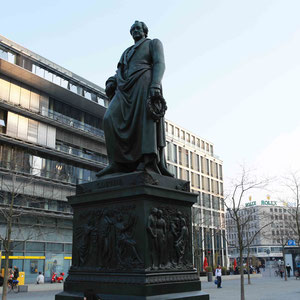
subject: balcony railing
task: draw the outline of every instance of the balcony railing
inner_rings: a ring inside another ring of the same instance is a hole
[[[100,129],[94,127],[90,125],[72,118],[64,115],[55,111],[49,109],[47,110],[43,110],[42,115],[46,116],[52,119],[67,125],[87,132],[101,137],[104,138],[104,131]]]

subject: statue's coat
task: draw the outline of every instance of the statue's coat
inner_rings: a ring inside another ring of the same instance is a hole
[[[118,64],[118,68],[115,76],[107,80],[117,82],[117,88],[104,117],[104,127],[108,156],[110,164],[114,162],[126,164],[134,163],[138,163],[144,154],[154,154],[159,161],[159,151],[166,145],[164,127],[164,119],[162,118],[159,122],[155,122],[147,113],[146,105],[150,87],[161,88],[161,82],[165,68],[163,48],[162,43],[157,39],[152,40],[145,38],[140,40],[134,45],[125,50]]]

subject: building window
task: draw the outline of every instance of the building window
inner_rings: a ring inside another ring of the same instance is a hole
[[[208,159],[206,159],[206,174],[209,175],[209,166],[210,164]]]
[[[187,169],[186,171],[186,180],[189,181],[190,181],[189,171]]]
[[[185,140],[185,133],[182,129],[181,132],[181,137],[180,135],[181,139]]]
[[[197,174],[197,186],[200,190],[201,185],[200,184],[200,175]]]
[[[178,152],[179,164],[182,165],[182,148],[178,146]]]
[[[189,167],[189,151],[187,150],[185,150],[185,157],[186,167]]]
[[[193,163],[194,159],[194,155],[191,151],[190,154],[190,168],[193,169],[194,169],[194,164]]]
[[[204,159],[201,155],[200,159],[201,165],[201,172],[204,173],[205,173],[204,170]]]
[[[201,144],[201,149],[205,150],[205,143],[202,139]]]
[[[223,178],[222,169],[222,165],[219,165],[219,176],[222,181]]]
[[[195,175],[192,171],[191,174],[191,184],[193,188],[195,186],[194,177]]]
[[[200,155],[196,154],[196,158],[197,170],[199,173],[200,169],[200,165],[199,156]]]
[[[190,142],[190,134],[188,133],[187,132],[186,137],[187,142]]]

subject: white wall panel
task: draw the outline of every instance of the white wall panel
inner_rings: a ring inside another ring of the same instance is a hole
[[[10,94],[9,101],[17,105],[21,104],[20,103],[20,93],[21,91],[20,86],[13,83],[11,83],[10,92]]]
[[[56,140],[56,128],[51,126],[48,126],[47,135],[47,146],[53,148],[55,148]]]
[[[17,137],[18,125],[18,115],[11,112],[8,112],[7,119],[7,135],[14,137]]]
[[[7,100],[9,100],[10,84],[10,83],[2,78],[0,78],[0,98],[3,100],[9,101]]]
[[[24,117],[19,115],[18,118],[19,118],[18,123],[18,135],[17,133],[18,138],[22,139],[23,140],[28,140],[28,118]]]
[[[20,104],[22,107],[29,109],[30,105],[30,90],[25,88],[21,87],[21,91]]]
[[[47,145],[47,125],[43,124],[44,123],[39,123],[38,126],[38,141],[37,141],[38,143],[43,145]]]

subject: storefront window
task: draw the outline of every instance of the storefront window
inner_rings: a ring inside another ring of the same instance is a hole
[[[63,244],[61,243],[47,243],[46,246],[46,250],[48,251],[63,252]]]
[[[47,253],[45,263],[46,263],[45,268],[45,276],[46,278],[50,278],[51,277],[53,273],[58,273],[58,274],[64,271],[63,269],[64,265],[64,255],[62,252],[61,254]]]
[[[44,251],[45,249],[45,243],[35,242],[26,242],[26,251]]]
[[[30,274],[37,274],[38,272],[38,260],[30,260]]]
[[[15,251],[16,250],[24,250],[24,242],[20,241],[15,241],[11,243],[11,247],[10,248]],[[17,255],[24,255],[22,254],[14,254]]]
[[[45,264],[45,260],[43,259],[25,259],[24,262],[25,282],[28,283],[32,283],[36,282],[36,279],[39,272],[45,273],[44,272]],[[44,256],[44,253],[26,253],[27,256]]]
[[[65,244],[64,247],[64,252],[67,253],[72,253],[72,244]]]

